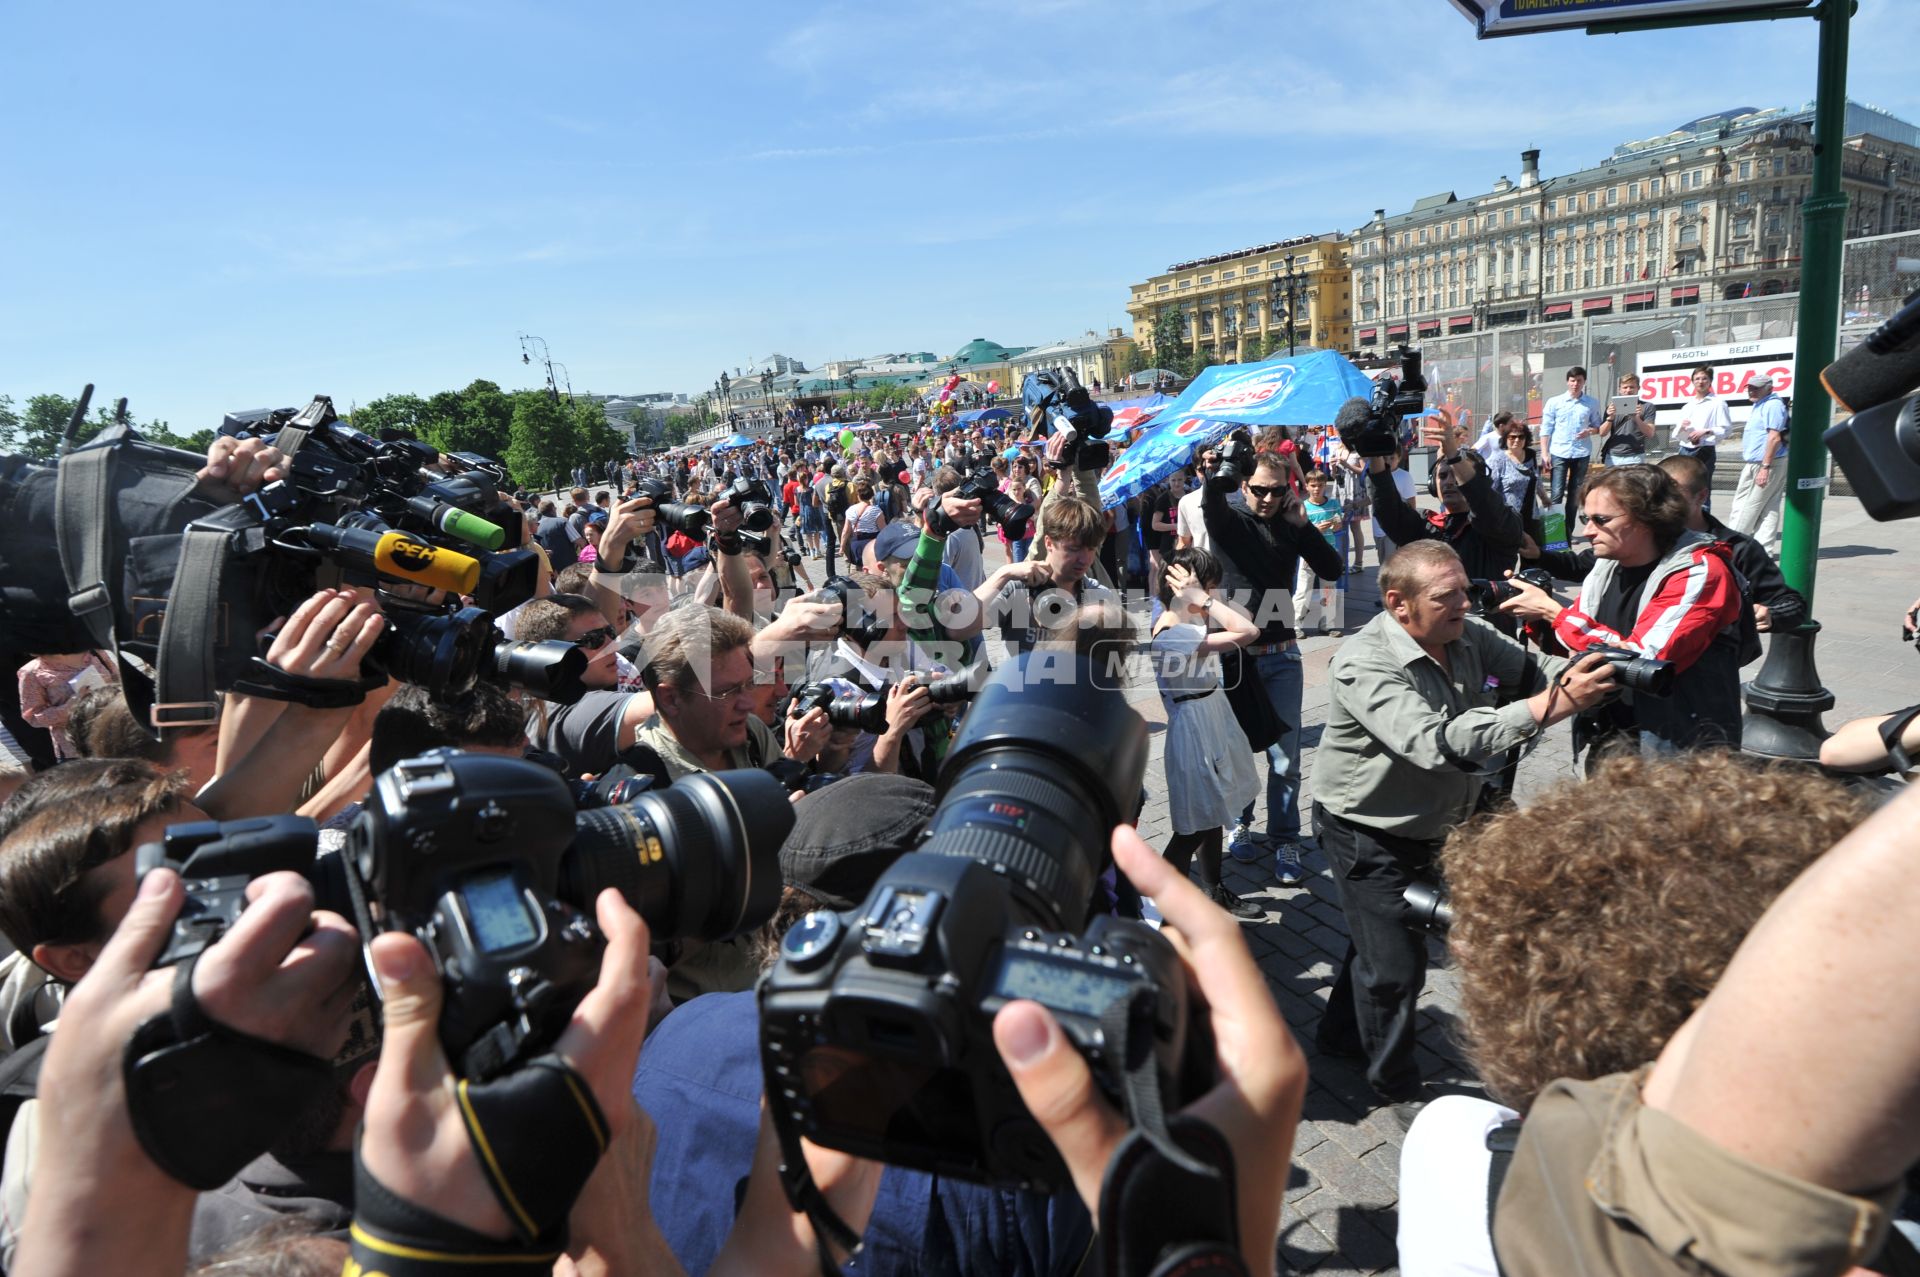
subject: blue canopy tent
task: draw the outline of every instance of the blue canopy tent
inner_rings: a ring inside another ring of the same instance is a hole
[[[832,440],[837,438],[841,429],[845,428],[842,423],[821,423],[808,428],[804,433],[803,437],[807,440],[815,441]]]
[[[753,446],[757,441],[743,434],[736,433],[714,445],[714,451],[732,450],[740,448]]]
[[[953,419],[955,423],[965,425],[1006,420],[1013,415],[1008,409],[1001,407],[982,408],[957,413]]]

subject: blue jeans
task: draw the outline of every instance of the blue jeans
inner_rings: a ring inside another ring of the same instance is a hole
[[[1009,540],[1009,561],[1013,563],[1019,563],[1024,561],[1031,546],[1033,538],[1030,536]]]
[[[1254,669],[1285,729],[1277,742],[1266,751],[1269,768],[1266,791],[1268,839],[1275,841],[1297,841],[1301,829],[1299,809],[1301,724],[1304,677],[1301,653],[1297,647],[1254,657]],[[1255,804],[1249,802],[1240,819],[1251,826]]]

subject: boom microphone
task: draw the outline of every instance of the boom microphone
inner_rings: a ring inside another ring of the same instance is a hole
[[[1861,344],[1832,363],[1821,374],[1821,382],[1835,402],[1848,413],[1859,413],[1901,397],[1920,386],[1920,291],[1910,295],[1898,312],[1868,335]]]

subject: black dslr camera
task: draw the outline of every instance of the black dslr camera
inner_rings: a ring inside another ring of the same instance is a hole
[[[880,615],[867,605],[865,589],[849,576],[837,574],[825,582],[820,591],[821,597],[838,605],[842,613],[842,635],[864,650],[884,641],[891,628],[891,619]]]
[[[1223,442],[1217,450],[1217,463],[1215,469],[1206,479],[1207,486],[1221,492],[1235,491],[1254,474],[1256,454],[1253,445],[1245,436],[1236,433]]]
[[[1588,655],[1601,655],[1611,665],[1616,682],[1627,691],[1664,698],[1671,696],[1676,672],[1673,663],[1663,659],[1648,657],[1631,650],[1597,644],[1575,654],[1575,659]]]
[[[1421,371],[1421,352],[1402,346],[1400,350],[1400,375],[1399,380],[1386,376],[1377,379],[1371,403],[1364,413],[1350,410],[1357,408],[1357,400],[1342,409],[1335,423],[1342,444],[1355,454],[1368,457],[1393,455],[1400,447],[1402,423],[1406,417],[1423,413],[1427,383]]]
[[[885,732],[888,725],[887,705],[888,695],[885,691],[856,691],[850,694],[827,682],[814,682],[793,690],[790,704],[804,713],[815,708],[824,708],[831,726],[855,729],[877,735]],[[943,676],[911,675],[904,681],[924,684],[934,705],[960,704],[972,699],[977,689],[977,668]]]
[[[1204,1010],[1191,1003],[1178,955],[1158,933],[1139,922],[1087,914],[1115,825],[1134,816],[1147,754],[1146,726],[1119,693],[1094,687],[1082,657],[1070,682],[1027,677],[1047,663],[1028,653],[1003,666],[981,691],[942,768],[940,800],[917,851],[898,859],[854,911],[810,913],[785,935],[778,963],[759,985],[762,1054],[772,1118],[784,1144],[797,1152],[799,1138],[899,1165],[984,1183],[1051,1189],[1069,1181],[1056,1151],[1025,1109],[991,1041],[991,1019],[1011,999],[1033,999],[1049,1007],[1088,1062],[1102,1090],[1131,1117],[1144,1112],[1135,1099],[1174,1110],[1211,1086],[1216,1063]],[[790,1199],[804,1195],[804,1180],[788,1178]]]
[[[1489,618],[1498,614],[1500,605],[1520,594],[1518,587],[1508,580],[1500,579],[1489,580],[1472,579],[1468,587],[1469,597],[1476,611]],[[1514,579],[1525,582],[1550,593],[1554,587],[1554,581],[1550,573],[1540,568],[1525,568],[1514,573]]]
[[[540,762],[485,754],[438,751],[402,762],[381,775],[349,834],[345,855],[317,858],[314,823],[294,816],[172,826],[162,842],[137,849],[136,873],[167,864],[186,878],[188,899],[158,966],[183,961],[211,944],[241,912],[247,882],[272,870],[296,869],[315,883],[317,906],[354,918],[364,940],[389,929],[412,931],[432,954],[446,985],[440,1040],[463,1077],[485,1080],[550,1047],[597,976],[603,944],[592,914],[600,890],[614,886],[647,921],[655,939],[719,939],[750,930],[772,916],[782,885],[776,854],[794,820],[784,789],[769,773],[752,770],[693,775],[620,804],[579,811],[567,781]]]
[[[968,473],[963,483],[952,491],[952,495],[964,500],[981,500],[985,516],[1000,526],[1010,541],[1025,537],[1034,510],[1028,503],[1015,501],[999,490],[998,477],[989,467],[981,467]]]

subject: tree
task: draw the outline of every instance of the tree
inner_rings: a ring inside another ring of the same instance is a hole
[[[368,434],[377,436],[381,430],[393,429],[418,436],[424,431],[428,412],[428,403],[414,394],[396,394],[382,397],[354,408],[348,418],[354,428]]]
[[[1137,372],[1145,370],[1149,365],[1146,352],[1136,343],[1129,342],[1121,353],[1120,374],[1122,380]]]
[[[581,460],[572,424],[563,406],[553,401],[544,390],[529,390],[513,393],[509,444],[502,458],[517,484],[525,488],[544,489],[571,472],[572,466]]]
[[[514,404],[496,383],[481,379],[471,383],[457,395],[457,408],[449,422],[436,424],[427,438],[444,452],[467,451],[498,459],[502,457],[511,443]]]
[[[576,455],[595,473],[603,473],[607,463],[625,461],[629,454],[627,437],[608,421],[602,408],[597,402],[582,399],[571,406],[568,415],[575,439]]]

